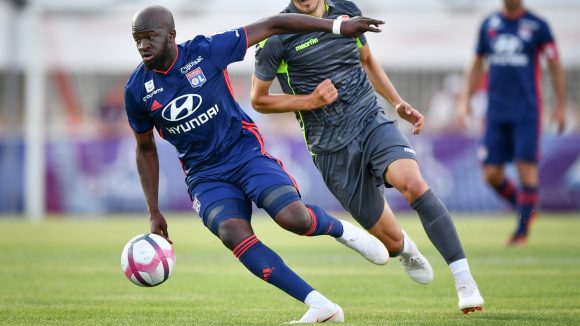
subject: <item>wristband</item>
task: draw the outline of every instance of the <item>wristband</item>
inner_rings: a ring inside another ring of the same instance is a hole
[[[338,19],[334,19],[336,20],[333,20],[333,24],[332,31],[333,34],[341,35],[340,30],[341,25],[342,21],[343,20]]]

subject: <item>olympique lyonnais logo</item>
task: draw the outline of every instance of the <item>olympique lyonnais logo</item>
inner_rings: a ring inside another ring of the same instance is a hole
[[[186,76],[190,83],[193,88],[197,88],[202,86],[206,81],[206,78],[201,68],[199,67],[187,73]]]

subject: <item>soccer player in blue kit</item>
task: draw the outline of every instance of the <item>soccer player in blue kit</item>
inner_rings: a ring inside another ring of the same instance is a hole
[[[433,271],[428,261],[419,251],[412,239],[401,228],[383,195],[383,187],[394,187],[401,193],[417,213],[429,238],[448,265],[455,280],[459,308],[464,314],[483,309],[484,300],[471,273],[468,261],[448,210],[423,179],[417,162],[416,154],[409,141],[400,131],[396,121],[388,118],[379,104],[375,91],[388,101],[401,117],[414,126],[413,134],[420,133],[424,125],[424,117],[401,97],[370,50],[364,34],[355,40],[337,37],[332,34],[313,32],[296,35],[276,35],[260,43],[256,52],[256,61],[251,97],[254,108],[261,113],[295,112],[316,165],[329,189],[342,205],[361,225],[384,243],[392,257],[398,257],[404,270],[409,277],[420,284],[429,284],[433,278]],[[338,0],[292,0],[283,13],[296,13],[346,22],[363,14],[352,1]],[[270,94],[270,87],[276,77],[285,94]]]
[[[491,15],[484,20],[479,31],[475,59],[468,73],[465,92],[458,108],[460,122],[471,111],[470,100],[484,71],[486,60],[489,65],[488,78],[488,100],[485,133],[483,137],[482,148],[483,171],[486,182],[504,199],[517,208],[519,218],[517,228],[508,240],[508,245],[522,245],[526,243],[531,225],[536,215],[539,182],[538,167],[542,105],[540,56],[546,56],[555,92],[557,103],[553,113],[560,132],[564,130],[566,105],[565,80],[554,39],[547,22],[524,8],[522,0],[504,0],[504,10]],[[514,182],[504,174],[504,164],[514,160],[519,177],[520,186],[517,190]]]
[[[125,102],[129,123],[133,130],[137,144],[136,148],[137,166],[150,218],[151,232],[161,235],[169,240],[167,225],[158,205],[158,174],[159,164],[153,130],[176,147],[195,212],[202,218],[203,222],[241,262],[252,273],[310,307],[298,323],[333,321],[344,322],[344,313],[340,307],[315,290],[288,267],[276,253],[262,243],[253,232],[251,225],[252,201],[262,208],[284,229],[305,236],[330,235],[376,264],[386,264],[389,252],[378,239],[349,223],[330,216],[321,207],[303,204],[295,181],[286,173],[280,161],[268,154],[258,128],[235,101],[226,68],[230,63],[243,60],[247,48],[275,34],[317,31],[336,33],[351,37],[359,36],[366,31],[377,32],[381,21],[363,17],[341,24],[328,20],[300,15],[276,15],[246,26],[207,36],[199,36],[177,45],[173,16],[169,10],[160,6],[152,6],[137,12],[132,21],[132,35],[143,62],[132,73],[126,85]]]

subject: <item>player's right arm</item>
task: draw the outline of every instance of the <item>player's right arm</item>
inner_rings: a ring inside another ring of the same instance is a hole
[[[380,32],[377,26],[384,24],[384,21],[363,17],[358,17],[345,21],[341,21],[330,19],[324,19],[302,14],[296,14],[286,13],[268,17],[244,27],[247,34],[248,47],[253,45],[274,35],[283,34],[290,34],[321,31],[322,32],[333,32],[333,26],[339,22],[341,24],[338,29],[341,35],[349,37],[357,37],[366,32]]]
[[[465,86],[463,91],[459,99],[457,110],[457,118],[459,123],[464,126],[466,125],[466,119],[468,115],[472,113],[471,103],[471,99],[477,89],[479,82],[485,73],[484,68],[484,56],[477,54],[470,68],[467,73],[466,77]]]
[[[150,217],[150,222],[151,232],[162,236],[172,243],[169,239],[166,220],[160,211],[158,203],[159,166],[158,154],[154,138],[153,130],[144,134],[140,134],[134,131],[134,135],[136,140],[136,160],[137,168],[147,207]]]
[[[335,101],[338,96],[338,92],[330,80],[325,80],[318,85],[312,93],[305,95],[270,94],[270,87],[273,80],[261,80],[254,75],[252,79],[251,99],[252,105],[257,112],[264,113],[278,113],[299,111],[303,111],[321,108]]]

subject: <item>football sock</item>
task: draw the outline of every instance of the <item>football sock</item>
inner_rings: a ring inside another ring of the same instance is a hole
[[[466,258],[464,258],[453,262],[449,264],[449,266],[450,270],[456,281],[463,282],[467,281],[471,276],[470,269]]]
[[[290,269],[276,253],[260,242],[254,234],[240,243],[233,251],[234,255],[239,259],[242,264],[256,276],[277,287],[296,299],[302,302],[306,299],[307,295],[313,291],[312,287]]]
[[[329,235],[336,238],[342,236],[344,231],[342,224],[339,220],[327,214],[325,210],[320,207],[315,205],[311,205],[307,204],[306,206],[308,210],[311,220],[311,228],[303,235],[308,236]]]
[[[434,193],[429,189],[411,204],[412,208],[417,211],[424,229],[430,240],[446,261],[449,264],[465,257],[463,249],[454,225],[449,212],[444,205]]]
[[[310,307],[326,308],[330,308],[334,307],[334,304],[328,299],[316,290],[314,290],[308,294],[305,299],[304,302],[306,304]]]
[[[518,196],[519,223],[516,233],[519,235],[527,235],[528,230],[531,223],[535,214],[535,207],[537,203],[538,199],[538,187],[533,187],[523,186]]]
[[[397,252],[391,253],[390,251],[390,257],[398,257],[399,255],[408,256],[414,254],[412,244],[411,246],[410,240],[407,235],[403,232],[403,245],[401,249]]]
[[[517,192],[514,183],[510,180],[506,178],[502,182],[499,186],[493,186],[494,189],[497,193],[499,195],[507,201],[513,206],[515,207],[517,204]]]

